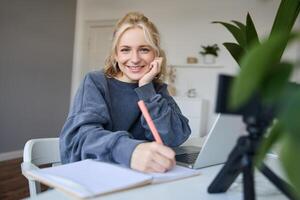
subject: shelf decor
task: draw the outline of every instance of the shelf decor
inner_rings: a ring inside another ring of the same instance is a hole
[[[203,63],[208,64],[214,64],[216,59],[217,56],[218,58],[218,52],[220,49],[217,44],[213,44],[215,45],[209,45],[205,46],[203,45],[201,46],[202,50],[202,51],[198,52],[203,56]]]

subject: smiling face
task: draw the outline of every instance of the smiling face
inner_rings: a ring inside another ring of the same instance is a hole
[[[148,44],[146,40],[142,29],[137,27],[138,28],[132,28],[124,32],[119,41],[117,45],[116,60],[118,64],[121,71],[118,75],[117,79],[124,82],[135,83],[139,81],[150,69],[150,63],[154,60],[155,56],[155,52],[152,47]]]

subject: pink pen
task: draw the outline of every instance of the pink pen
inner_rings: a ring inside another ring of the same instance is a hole
[[[139,100],[141,101],[138,101],[138,105],[148,125],[150,129],[152,134],[153,134],[155,141],[160,144],[163,144],[162,140],[156,128],[145,104],[143,100]]]

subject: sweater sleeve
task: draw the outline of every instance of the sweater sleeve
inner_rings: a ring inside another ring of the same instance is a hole
[[[169,94],[167,90],[167,86],[168,85],[164,84],[156,91],[152,82],[141,87],[136,88],[135,90],[139,98],[144,101],[148,109],[154,123],[160,134],[165,145],[172,146],[178,146],[187,140],[187,139],[191,133],[187,117],[183,116],[178,106],[173,98]],[[142,125],[146,130],[146,138],[153,141],[154,139],[148,126],[143,116],[142,115],[141,120]]]
[[[60,150],[62,163],[67,163],[87,159],[87,158],[109,162],[119,163],[130,167],[131,154],[137,145],[143,142],[143,141],[133,139],[129,133],[125,131],[120,131],[112,132],[107,128],[111,122],[108,106],[98,85],[96,85],[90,74],[85,77],[83,82],[78,90],[66,121],[60,134]]]

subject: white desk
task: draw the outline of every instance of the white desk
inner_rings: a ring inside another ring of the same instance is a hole
[[[217,173],[221,169],[222,165],[201,169],[202,174],[198,176],[181,180],[161,184],[149,185],[114,193],[94,198],[94,200],[133,200],[137,199],[150,200],[159,200],[157,199],[172,200],[182,199],[189,200],[239,200],[243,199],[242,190],[242,179],[238,178],[237,180],[226,193],[220,194],[207,194],[207,188]],[[264,176],[257,172],[256,177],[256,192],[258,200],[284,200],[288,199],[280,193]],[[34,198],[30,198],[30,200],[51,200],[72,199],[72,198],[56,190],[52,190],[42,193]],[[279,171],[277,160],[272,159],[268,159],[268,164],[275,172]]]

